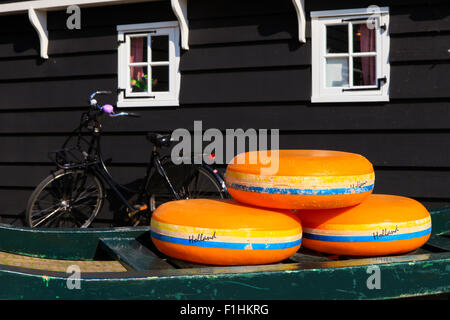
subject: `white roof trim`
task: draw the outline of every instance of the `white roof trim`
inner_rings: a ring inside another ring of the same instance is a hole
[[[311,18],[333,17],[336,16],[348,16],[366,14],[388,14],[389,12],[389,7],[370,7],[366,8],[352,9],[334,10],[318,11],[314,11],[310,13]]]
[[[187,0],[171,0],[171,2],[172,8],[178,20],[180,26],[181,40],[181,47],[186,50],[190,49],[189,48],[188,41],[189,33],[189,29],[187,11]]]
[[[29,8],[28,11],[29,20],[37,32],[40,40],[40,54],[43,59],[48,59],[48,43],[47,18],[47,11],[42,11],[36,10],[33,8]]]
[[[158,0],[56,0],[36,0],[34,1],[27,1],[11,3],[3,4],[0,5],[0,14],[6,14],[23,13],[27,12],[29,8],[32,8],[40,10],[51,11],[64,9],[72,5],[76,5],[81,7],[98,6],[112,5],[116,4],[133,3],[141,2],[160,1]]]
[[[303,43],[306,43],[306,24],[304,0],[292,0],[294,6],[296,10],[298,21],[298,31],[299,41]]]
[[[38,33],[41,46],[41,57],[47,60],[48,40],[48,32],[46,28],[47,22],[46,11],[60,10],[75,5],[82,7],[101,6],[130,3],[160,1],[162,0],[57,0],[35,0],[33,1],[27,1],[3,4],[0,4],[0,15],[5,14],[16,14],[28,12],[30,21]],[[181,37],[181,47],[187,51],[189,48],[189,28],[187,12],[187,0],[170,0],[172,8],[179,22]],[[299,41],[305,44],[306,40],[305,32],[306,26],[304,0],[292,0],[294,6],[297,14],[298,22],[298,33]]]
[[[37,0],[33,1],[28,1],[4,4],[0,4],[0,15],[13,14],[28,13],[30,22],[36,30],[39,36],[40,42],[40,54],[43,59],[48,59],[48,48],[47,11],[61,10],[73,5],[84,7],[114,5],[130,3],[161,1],[162,0],[57,0]],[[187,0],[170,0],[172,8],[179,22],[181,34],[181,44],[182,48],[188,50],[189,48],[188,43],[189,29],[187,11]]]

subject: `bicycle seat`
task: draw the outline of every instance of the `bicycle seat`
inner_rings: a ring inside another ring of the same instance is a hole
[[[169,147],[171,144],[171,134],[160,134],[152,132],[148,132],[150,133],[147,133],[147,139],[155,145],[155,146],[160,147]]]

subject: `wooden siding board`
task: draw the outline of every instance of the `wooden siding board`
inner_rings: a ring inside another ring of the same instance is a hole
[[[295,101],[309,101],[311,96],[311,76],[309,68],[290,68],[288,69],[263,69],[247,71],[240,71],[200,73],[187,73],[183,75],[182,80],[180,101],[185,104],[204,103],[258,102]],[[450,64],[425,64],[421,65],[393,65],[391,68],[390,99],[435,98],[450,98],[450,84],[445,75],[450,74]]]
[[[81,8],[81,29],[83,29],[121,25],[124,24],[131,24],[146,23],[162,21],[176,21],[177,19],[171,7],[170,1],[156,1],[155,2],[128,4],[108,6]],[[64,9],[61,11],[53,11],[48,13],[48,29],[50,34],[54,30],[62,30],[67,28],[66,23],[69,16]]]
[[[305,105],[264,105],[258,104],[249,106],[243,105],[235,105],[200,107],[181,107],[176,110],[165,109],[147,110],[135,110],[143,115],[140,119],[126,119],[114,121],[116,119],[105,119],[104,129],[108,131],[162,131],[169,131],[179,128],[186,128],[192,131],[195,120],[202,120],[204,128],[218,128],[222,130],[229,128],[280,128],[285,131],[356,130],[406,130],[449,129],[450,104],[446,102],[424,102],[420,103],[402,102],[382,105],[365,105],[361,104],[353,105],[343,105],[338,107],[334,105],[318,106],[309,104]]]
[[[418,98],[422,99],[427,98],[446,98],[450,97],[450,81],[448,81],[448,76],[450,73],[450,63],[436,63],[430,64],[401,65],[395,65],[391,66],[390,91],[390,95],[391,99],[407,99]]]
[[[269,78],[267,84],[275,90],[285,87],[290,89],[293,96],[277,94],[285,97],[289,100],[310,100],[310,77],[309,73],[310,45],[302,45],[296,50],[291,48],[296,45],[292,43],[273,43],[265,44],[231,47],[198,48],[184,54],[181,59],[182,81],[182,96],[187,99],[183,103],[194,103],[209,98],[203,95],[199,101],[191,100],[200,95],[198,91],[204,88],[204,84],[196,84],[202,81],[211,82],[211,78],[219,82],[215,89],[235,90],[234,85],[241,87],[244,81],[249,81],[245,84],[250,90],[252,86],[260,86],[261,72],[260,68],[267,69],[265,77]],[[450,90],[449,82],[441,78],[444,73],[450,72],[450,64],[446,61],[436,61],[435,58],[450,60],[448,51],[445,47],[445,37],[441,37],[433,43],[443,43],[434,47],[433,53],[424,49],[417,51],[415,46],[396,51],[392,65],[391,98],[438,98],[449,97]],[[51,57],[47,61],[34,57],[15,60],[0,60],[0,80],[29,80],[35,78],[49,79],[59,77],[93,76],[97,77],[105,75],[115,76],[117,72],[117,51],[111,51],[98,53]],[[224,102],[240,102],[233,96],[225,97]],[[298,89],[293,86],[303,83],[302,95],[298,97]],[[257,100],[250,97],[242,101],[260,101],[264,96],[258,95]],[[409,60],[426,60],[419,63],[404,63]],[[274,98],[268,97],[261,101],[278,101]],[[425,84],[421,79],[430,79]],[[263,90],[270,90],[267,86]],[[279,69],[268,69],[275,67]],[[296,73],[306,73],[301,75]]]
[[[132,110],[141,114],[141,118],[104,118],[103,125],[104,132],[111,133],[118,133],[156,131],[169,132],[178,128],[193,129],[194,121],[201,120],[204,129],[215,128],[222,130],[230,128],[280,128],[284,131],[345,131],[418,130],[450,130],[450,103],[443,101],[433,101],[427,100],[420,102],[407,100],[382,104],[360,104],[336,106],[332,104],[318,106],[310,104],[258,104],[244,105],[240,104],[197,106],[182,106],[178,108],[137,108]],[[88,109],[87,102],[85,108],[76,108],[65,110],[40,109],[16,111],[8,110],[0,113],[0,133],[9,135],[26,134],[67,134],[77,127],[82,113]],[[105,98],[102,103],[111,103],[112,98]]]
[[[420,169],[410,170],[398,170],[394,169],[388,170],[381,169],[376,168],[375,172],[376,178],[374,193],[390,194],[411,197],[450,199],[450,191],[442,186],[447,185],[450,180],[450,170],[424,170]]]
[[[278,13],[294,12],[294,7],[291,0],[280,0],[276,1],[266,0],[257,0],[235,1],[217,0],[213,1],[207,0],[196,0],[188,3],[188,11],[190,19],[195,20],[209,18],[226,18],[255,15],[268,15]]]
[[[273,40],[294,39],[298,39],[298,21],[294,11],[292,14],[272,15],[256,17],[238,17],[231,19],[218,19],[190,21],[190,34],[189,43],[194,46],[199,45],[223,43],[232,43]],[[307,36],[310,36],[309,20],[307,23]]]
[[[337,132],[310,133],[280,132],[280,149],[286,149],[290,148],[297,149],[323,149],[338,150],[363,154],[377,166],[430,167],[449,167],[450,161],[450,133],[446,132],[429,133],[425,132],[399,133],[383,132],[367,133],[351,132],[347,133]],[[0,163],[12,163],[16,162],[33,163],[42,163],[49,162],[48,151],[58,149],[63,141],[64,137],[58,136],[6,136],[0,137],[0,149],[9,151],[0,154]],[[111,157],[114,164],[139,163],[146,163],[150,155],[150,144],[145,138],[144,134],[104,136],[102,144],[105,158]]]
[[[410,197],[445,199],[450,199],[450,191],[440,186],[447,184],[450,179],[450,170],[432,169],[397,168],[381,167],[375,167],[376,174],[375,193],[392,194]],[[6,165],[0,165],[0,174],[2,178],[0,182],[0,188],[5,189],[6,187],[15,188],[34,188],[55,169],[55,165]],[[146,167],[126,166],[108,166],[108,169],[116,181],[125,185],[137,184],[145,175],[146,171]],[[24,206],[21,202],[17,207]]]
[[[441,169],[431,170],[402,168],[376,167],[376,175],[375,192],[379,194],[392,194],[415,198],[422,202],[431,210],[450,205],[450,194],[447,189],[440,187],[446,185],[450,178],[450,171]],[[22,217],[28,198],[36,185],[55,168],[51,165],[8,165],[2,164],[0,168],[2,179],[0,185],[0,199],[2,199],[2,211],[0,216],[8,215]],[[145,174],[145,167],[125,166],[117,167],[109,166],[110,171],[115,179],[122,184],[135,186]],[[101,212],[97,218],[99,223],[112,223],[114,218],[120,213],[116,201],[109,190],[108,195]]]
[[[66,54],[73,54],[112,51],[116,51],[118,46],[117,43],[117,32],[115,27],[107,27],[103,28],[95,28],[76,30],[58,30],[52,31],[49,35],[49,46],[48,51],[51,58],[57,55]],[[40,48],[38,36],[34,33],[25,34],[15,33],[8,33],[0,37],[0,58],[7,58],[11,61],[16,58],[27,57],[35,57],[37,61],[41,61],[39,57],[40,53]]]
[[[414,167],[418,166],[429,167],[447,167],[450,162],[450,133],[432,133],[428,134],[424,132],[408,133],[394,133],[385,132],[381,133],[359,134],[354,133],[310,134],[297,135],[293,133],[280,136],[280,149],[290,148],[297,149],[324,149],[337,150],[358,153],[363,155],[369,159],[375,166],[399,166]]]
[[[440,187],[448,181],[450,173],[448,170],[413,170],[376,168],[376,177],[375,192],[379,194],[392,194],[414,198],[421,202],[430,210],[438,209],[450,205],[450,195],[447,190]],[[37,184],[48,174],[47,170],[51,170],[50,166],[41,167],[37,166],[29,166],[25,167],[15,166],[7,166],[1,165],[0,172],[6,177],[0,187],[0,199],[2,199],[2,211],[0,215],[0,223],[11,223],[17,225],[23,224],[25,206],[34,188],[33,182]],[[95,222],[98,227],[105,223],[105,226],[120,223],[117,217],[123,213],[110,190],[107,190],[107,196],[102,209],[98,215]],[[111,168],[113,175],[121,183],[136,182],[133,178],[137,179],[143,175],[144,169],[139,167],[140,172],[134,167],[115,167]],[[15,181],[14,177],[18,177],[21,182],[30,186],[26,188],[15,186]],[[38,174],[34,174],[32,181],[28,179],[24,176],[28,174],[33,175],[33,167],[36,172],[43,174],[41,178]],[[132,173],[133,179],[129,174]]]
[[[211,103],[218,102],[222,103],[239,102],[284,101],[305,101],[310,99],[311,85],[311,77],[309,68],[289,68],[287,69],[260,69],[248,71],[210,72],[212,73],[187,73],[182,76],[181,85],[180,101],[182,104],[195,103]]]
[[[5,61],[0,61],[0,80],[12,80],[23,79],[27,80],[35,78],[73,77],[80,76],[92,76],[113,75],[117,75],[117,52],[96,54],[58,57],[51,57],[45,61],[38,58],[22,59],[12,62],[7,60]]]
[[[429,3],[416,6],[412,5],[396,6],[392,6],[390,14],[391,15],[390,24],[390,34],[429,32],[438,32],[450,30],[450,4],[447,2],[434,4]]]
[[[109,27],[91,28],[83,28],[79,30],[71,30],[65,29],[52,31],[49,35],[49,55],[81,53],[86,52],[109,51],[116,51],[118,47],[117,40],[117,32],[115,26],[107,26]]]
[[[425,61],[429,61],[450,60],[450,45],[449,47],[450,39],[450,34],[428,33],[427,34],[418,36],[418,34],[399,37],[391,37],[391,46],[389,59],[391,63],[407,63],[414,64],[414,62]]]
[[[0,188],[10,187],[15,188],[34,188],[45,178],[50,174],[59,169],[53,164],[37,164],[36,163],[29,165],[28,164],[22,165],[12,164],[10,165],[0,164],[0,175],[2,178],[0,181]],[[117,182],[124,185],[132,183],[145,177],[146,171],[145,167],[128,166],[124,167],[108,166],[109,171]]]
[[[15,33],[19,33],[32,34],[38,36],[34,28],[29,21],[28,14],[15,14],[13,15],[0,15],[0,34],[5,34],[13,32]]]
[[[341,9],[364,8],[368,7],[371,5],[376,5],[380,7],[388,6],[392,8],[399,7],[404,7],[408,8],[420,6],[430,6],[446,4],[449,3],[445,0],[379,0],[375,1],[369,0],[347,0],[338,2],[333,0],[325,0],[323,1],[312,1],[306,4],[306,10],[337,10]]]
[[[248,68],[282,66],[306,66],[311,64],[311,42],[308,38],[307,44],[301,44],[296,40],[287,40],[269,41],[250,43],[241,43],[240,45],[220,44],[222,45],[193,47],[182,55],[180,71],[216,70],[238,68]],[[418,62],[445,60],[450,61],[450,55],[448,45],[450,38],[450,34],[426,34],[419,36],[411,36],[391,38],[391,42],[390,59],[391,63]]]
[[[190,21],[190,45],[194,46],[199,45],[275,40],[298,39],[298,22],[294,10],[285,13],[277,12],[270,14],[258,16],[250,14],[246,16],[236,14],[232,19],[228,18],[216,18],[205,14],[203,19]],[[441,32],[450,30],[450,4],[446,4],[413,6],[402,6],[390,5],[390,27],[389,31],[391,35],[413,34],[417,34],[429,32]],[[334,8],[344,8],[343,2],[336,2],[335,5],[327,5],[320,2],[313,2],[318,5],[317,10],[330,10]],[[308,9],[308,4],[307,2],[306,17],[306,35],[309,41],[311,34],[310,17],[311,8]],[[356,0],[354,5],[344,6],[349,9],[356,8],[363,8],[369,5],[356,4]],[[230,16],[233,13],[227,12]]]
[[[280,0],[276,1],[264,0],[229,1],[225,0],[217,0],[213,1],[207,0],[197,0],[188,3],[189,19],[222,18],[229,18],[238,16],[265,15],[273,13],[280,13],[293,12],[294,8],[291,0]],[[447,4],[447,0],[379,0],[375,2],[372,0],[347,0],[343,1],[326,0],[322,1],[305,1],[305,7],[306,11],[332,10],[345,9],[364,8],[375,4],[381,7],[386,6],[394,7],[401,6],[408,6],[406,7],[425,5],[429,6],[443,4]]]
[[[24,189],[17,189],[11,188],[9,189],[0,189],[1,209],[0,216],[12,215],[13,216],[23,215],[25,211],[26,204],[34,188]]]
[[[0,58],[13,58],[29,56],[35,56],[37,57],[40,53],[39,40],[36,34],[31,34],[10,33],[6,34],[2,34],[0,37]],[[2,17],[0,17],[1,22]]]
[[[0,109],[33,108],[31,109],[43,108],[83,106],[87,106],[89,95],[96,90],[107,90],[116,91],[117,87],[117,75],[112,76],[64,79],[54,79],[50,80],[44,79],[37,79],[33,81],[19,81],[13,82],[5,81],[0,83],[0,94],[1,100]]]
[[[262,42],[254,44],[244,44],[236,46],[193,47],[187,52],[182,55],[180,68],[183,71],[214,70],[240,68],[245,67],[249,68],[279,66],[303,66],[310,65],[311,61],[311,42],[309,41],[305,44],[301,44],[295,40],[290,41],[274,42]]]

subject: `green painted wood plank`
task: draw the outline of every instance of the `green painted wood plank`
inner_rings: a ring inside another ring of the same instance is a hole
[[[295,262],[312,262],[331,261],[327,257],[315,255],[306,254],[302,253],[297,253],[292,256],[289,259]]]
[[[102,244],[111,255],[114,258],[120,261],[127,269],[127,270],[144,271],[159,269],[170,269],[174,267],[160,258],[154,253],[134,239],[117,239],[114,238],[110,239],[101,239]]]
[[[144,236],[149,233],[149,227],[128,227],[118,228],[86,229],[35,229],[24,227],[17,227],[0,224],[0,251],[45,258],[64,260],[93,260],[98,254],[100,238],[113,238],[117,239],[126,238],[136,238]]]
[[[450,238],[442,236],[431,236],[427,242],[426,244],[435,248],[446,251],[450,251]]]
[[[198,264],[190,262],[169,257],[168,260],[174,265],[178,268],[202,268],[209,267],[206,265]]]
[[[438,210],[432,211],[430,212],[432,220],[432,234],[437,235],[438,235],[450,232],[450,206],[449,208],[445,208]]]
[[[68,274],[54,272],[44,273],[11,267],[0,266],[0,298],[19,299],[193,299],[218,299],[229,300],[252,299],[383,299],[429,295],[450,292],[450,253],[419,255],[338,261],[316,263],[227,268],[217,268],[158,270],[150,272],[131,272],[120,274],[82,274],[80,290],[68,290],[67,285]],[[367,281],[371,274],[367,268],[376,263],[380,271],[381,289],[368,289]]]

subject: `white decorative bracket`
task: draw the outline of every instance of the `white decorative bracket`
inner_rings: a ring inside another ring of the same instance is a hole
[[[292,0],[295,8],[296,10],[298,21],[298,29],[299,41],[303,43],[306,43],[306,22],[304,4],[304,0]]]
[[[187,10],[187,0],[171,0],[171,5],[174,12],[178,20],[180,28],[181,38],[181,47],[186,50],[190,49],[189,48],[188,39],[189,41],[189,30]]]
[[[40,44],[40,56],[44,59],[48,59],[48,47],[49,39],[48,41],[47,20],[47,12],[43,10],[36,10],[33,8],[29,8],[28,11],[29,20],[36,30],[39,36]]]

